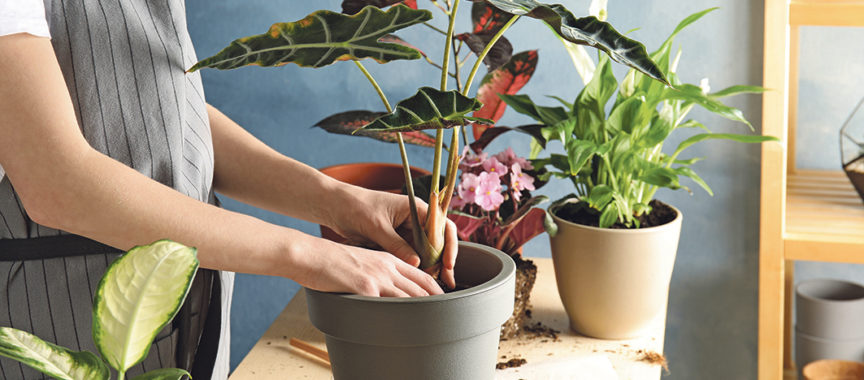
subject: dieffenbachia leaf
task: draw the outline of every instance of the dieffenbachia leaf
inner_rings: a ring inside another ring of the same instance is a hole
[[[101,280],[94,299],[93,320],[93,339],[103,358],[118,372],[124,372],[145,358],[157,333],[172,320],[184,301],[199,265],[195,249],[165,239],[149,245],[135,247],[113,262]]]
[[[397,143],[397,132],[385,131],[376,131],[361,130],[359,129],[387,113],[381,112],[358,110],[344,112],[332,115],[316,123],[315,126],[323,129],[328,132],[338,134],[363,136],[386,142]],[[402,132],[404,142],[406,143],[428,147],[434,146],[435,142],[435,138],[421,131]]]
[[[483,107],[472,115],[474,116],[489,119],[497,122],[503,115],[506,109],[506,103],[498,96],[499,94],[512,95],[516,93],[530,80],[534,73],[538,62],[538,57],[536,49],[515,54],[504,66],[487,74],[480,83],[477,95],[478,100],[483,103]],[[473,132],[475,139],[479,139],[486,128],[480,125],[474,125]]]
[[[444,129],[475,122],[491,123],[490,120],[466,116],[468,114],[481,108],[482,104],[475,99],[467,97],[456,91],[442,91],[429,87],[423,87],[413,96],[399,102],[392,113],[380,117],[359,129],[358,133],[362,131],[384,131],[397,132],[414,131],[428,129]]]
[[[578,18],[562,5],[558,4],[549,5],[532,0],[473,0],[483,1],[494,6],[500,10],[515,15],[520,15],[542,20],[552,27],[555,32],[565,39],[573,43],[590,46],[605,52],[615,61],[633,68],[655,79],[668,84],[667,80],[664,74],[650,57],[642,44],[626,37],[615,30],[609,23],[599,20],[593,16]]]
[[[401,3],[413,9],[417,9],[417,5],[416,0],[343,0],[342,5],[342,13],[349,14],[355,14],[361,11],[365,7],[370,5],[378,8],[382,8]]]
[[[73,380],[108,380],[111,375],[106,364],[94,354],[86,351],[74,351],[46,342],[32,334],[8,327],[0,327],[0,355],[16,360],[56,379]]]
[[[477,34],[481,34],[485,33],[490,34],[495,34],[503,27],[512,16],[511,14],[502,11],[495,7],[489,5],[483,2],[474,2],[472,5],[471,17],[473,26],[472,33]]]
[[[294,62],[300,66],[317,68],[339,61],[371,58],[381,63],[402,59],[417,59],[421,57],[420,53],[414,49],[397,44],[379,42],[380,38],[397,30],[430,20],[432,16],[430,11],[412,9],[404,5],[400,4],[383,11],[370,5],[355,15],[347,15],[325,10],[316,11],[299,21],[273,24],[267,33],[238,39],[215,55],[200,61],[187,71],[191,72],[203,68],[213,68],[224,70],[250,65],[269,66],[279,66]]]
[[[156,369],[134,377],[130,380],[181,380],[185,377],[189,377],[191,380],[191,375],[186,370],[177,368],[164,368],[162,369]]]
[[[505,64],[511,59],[513,50],[512,44],[502,35],[489,51],[483,61],[489,71],[495,70]],[[486,47],[491,41],[494,35],[486,33],[479,34],[469,33],[464,33],[454,36],[455,39],[465,42],[473,53],[479,56]]]

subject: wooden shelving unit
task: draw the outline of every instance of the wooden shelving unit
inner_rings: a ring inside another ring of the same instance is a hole
[[[864,264],[864,207],[859,196],[841,171],[799,170],[795,164],[796,107],[798,100],[798,86],[799,30],[801,26],[831,26],[864,27],[864,0],[765,0],[764,66],[763,70],[764,86],[773,90],[763,96],[763,134],[781,137],[782,144],[763,144],[760,220],[759,361],[759,380],[774,380],[796,377],[791,347],[792,335],[791,321],[794,278],[794,262],[798,260],[855,263]]]

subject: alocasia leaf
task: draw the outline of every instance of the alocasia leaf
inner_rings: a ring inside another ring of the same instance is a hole
[[[100,282],[94,300],[92,331],[94,342],[105,360],[119,372],[124,372],[145,358],[157,333],[172,320],[184,301],[198,268],[198,262],[195,249],[167,240],[161,240],[150,245],[133,248],[110,265]]]
[[[421,54],[421,56],[426,57],[426,53],[421,50],[415,46],[409,43],[398,36],[393,34],[389,34],[379,38],[379,42],[385,43],[389,43],[398,44],[415,50]]]
[[[185,370],[177,368],[165,368],[163,369],[156,369],[134,377],[130,380],[181,380],[185,377],[189,377],[191,380],[191,375]]]
[[[107,366],[99,357],[92,353],[84,351],[74,351],[46,342],[32,334],[8,327],[0,327],[0,355],[16,360],[30,367],[54,378],[68,380],[108,380],[111,375]]]
[[[504,66],[487,74],[480,83],[477,95],[479,101],[483,103],[483,108],[474,113],[474,116],[489,119],[497,122],[503,115],[506,109],[506,105],[498,94],[511,95],[516,93],[530,80],[534,73],[538,62],[538,55],[536,49],[515,54]],[[481,137],[485,129],[482,125],[474,125],[473,133],[476,140]]]
[[[472,33],[477,34],[481,34],[485,33],[490,34],[495,34],[503,27],[512,16],[511,14],[502,11],[483,2],[474,2],[472,6],[471,16],[473,26]]]
[[[464,96],[456,91],[442,91],[429,87],[423,87],[413,96],[399,102],[392,113],[379,117],[371,123],[362,127],[359,131],[386,131],[395,132],[414,131],[426,129],[442,129],[451,128],[458,125],[465,125],[471,122],[480,122],[491,123],[491,121],[475,117],[470,117],[465,115],[481,108],[482,104],[475,99]]]
[[[633,68],[661,82],[668,83],[664,74],[650,58],[644,46],[640,43],[624,36],[618,32],[608,23],[599,20],[592,16],[577,18],[566,8],[559,4],[550,5],[531,0],[481,0],[494,6],[500,10],[515,15],[521,15],[542,20],[552,27],[554,31],[567,40],[573,43],[590,46],[605,52],[615,61]]]
[[[506,38],[502,36],[489,51],[483,61],[489,71],[495,70],[509,61],[512,56],[513,48],[511,44]],[[469,33],[462,33],[453,37],[465,42],[473,53],[479,56],[481,53],[491,41],[494,35],[486,33],[479,34]]]
[[[298,21],[273,24],[267,33],[238,39],[215,55],[200,61],[187,71],[191,72],[203,68],[213,68],[224,70],[250,65],[267,66],[278,66],[293,63],[306,67],[322,67],[338,61],[371,58],[381,63],[402,59],[417,59],[421,57],[420,53],[414,49],[397,44],[379,42],[379,39],[393,32],[432,19],[431,12],[424,10],[414,10],[404,5],[400,4],[390,8],[386,12],[374,7],[367,7],[355,15],[347,15],[325,10],[317,11]]]
[[[343,0],[342,5],[342,13],[349,14],[355,14],[361,11],[365,7],[370,5],[375,7],[382,8],[396,4],[401,3],[413,9],[417,9],[417,5],[416,0]]]
[[[332,115],[316,123],[315,126],[323,129],[328,132],[337,134],[354,135],[369,137],[378,140],[393,143],[397,142],[397,132],[385,131],[377,131],[359,130],[364,126],[369,123],[386,114],[385,112],[379,112],[360,110],[348,111]],[[404,142],[406,143],[428,147],[434,146],[435,142],[435,138],[421,131],[402,132]]]

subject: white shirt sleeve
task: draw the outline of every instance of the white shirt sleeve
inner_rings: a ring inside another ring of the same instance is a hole
[[[46,37],[50,36],[43,0],[0,0],[0,36],[24,32],[37,36]]]

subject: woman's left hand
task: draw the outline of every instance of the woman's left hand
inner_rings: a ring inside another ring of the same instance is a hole
[[[351,200],[337,203],[336,209],[332,210],[328,226],[342,236],[348,239],[348,243],[373,248],[381,248],[415,267],[420,264],[420,258],[403,236],[411,236],[411,224],[409,200],[408,196],[369,190],[352,186],[346,189]],[[442,253],[440,278],[451,289],[455,287],[454,269],[458,245],[457,230],[453,221],[447,220],[445,231],[445,239],[444,252]],[[428,207],[424,201],[416,198],[419,217],[422,224],[425,219]]]

